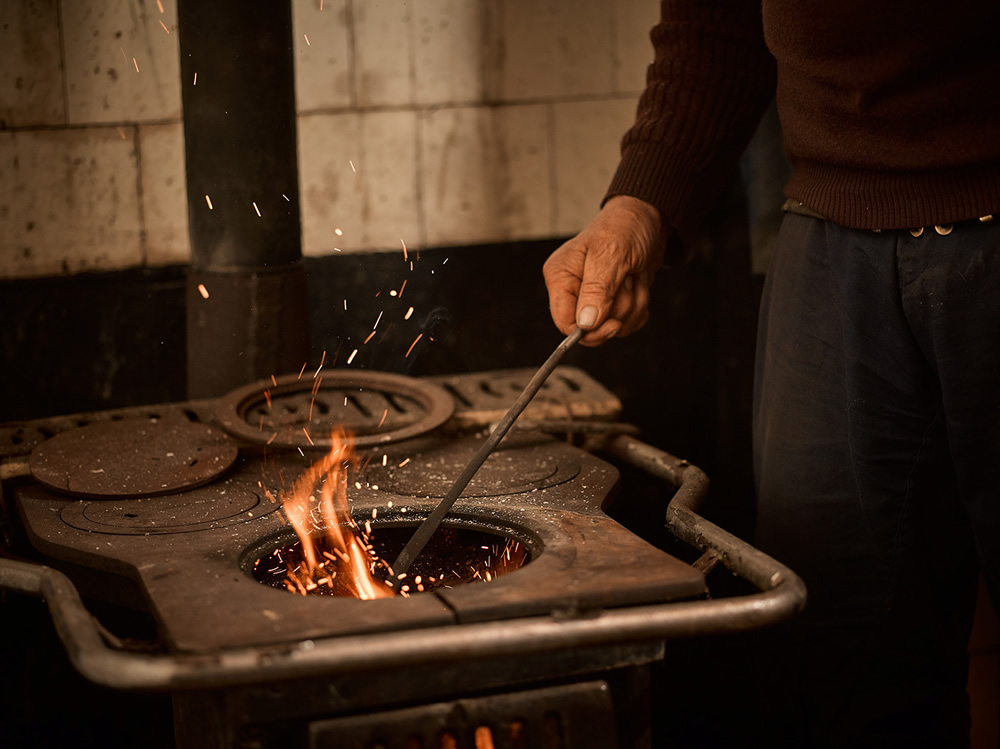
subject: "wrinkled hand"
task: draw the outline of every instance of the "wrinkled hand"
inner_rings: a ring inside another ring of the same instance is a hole
[[[599,213],[581,233],[558,248],[546,261],[543,272],[549,296],[551,314],[556,327],[567,336],[577,327],[591,331],[580,340],[583,345],[597,346],[616,336],[628,335],[640,329],[648,319],[649,290],[655,273],[663,263],[665,244],[658,209],[629,195],[610,198]]]

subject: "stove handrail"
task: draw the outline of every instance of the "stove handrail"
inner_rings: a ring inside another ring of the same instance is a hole
[[[563,614],[393,632],[336,637],[280,644],[227,649],[205,654],[144,654],[109,647],[71,580],[60,572],[43,565],[0,558],[0,588],[44,598],[60,637],[76,670],[93,682],[113,688],[159,690],[201,689],[314,676],[382,671],[478,658],[520,657],[536,653],[646,641],[650,642],[744,631],[773,624],[795,615],[805,605],[806,589],[800,578],[788,568],[696,514],[695,510],[707,493],[708,481],[703,472],[692,465],[625,434],[607,439],[607,450],[665,480],[677,489],[667,509],[667,525],[676,536],[721,560],[732,571],[758,588],[757,593],[712,600],[672,601],[569,615]]]

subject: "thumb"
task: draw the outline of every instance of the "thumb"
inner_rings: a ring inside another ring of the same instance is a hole
[[[587,257],[579,290],[576,309],[576,322],[579,327],[589,330],[599,327],[605,320],[610,309],[619,283],[616,263],[608,262],[610,258],[604,253],[590,253]]]

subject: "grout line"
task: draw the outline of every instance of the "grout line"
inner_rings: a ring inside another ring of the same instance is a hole
[[[112,121],[97,121],[59,125],[37,124],[33,125],[11,126],[4,128],[4,132],[61,132],[100,129],[101,128],[130,128],[140,126],[176,125],[183,122],[181,118],[171,119],[132,120]]]
[[[641,92],[572,95],[559,97],[548,96],[544,97],[500,100],[480,99],[457,100],[444,102],[392,105],[342,106],[316,107],[298,110],[300,115],[391,112],[408,111],[435,111],[464,108],[492,108],[549,104],[622,101],[635,102]]]
[[[56,11],[60,50],[60,71],[64,109],[63,114],[64,126],[69,126],[69,102],[66,57],[66,48],[62,8],[63,0],[57,0],[56,7]]]
[[[424,171],[425,167],[423,155],[424,128],[426,113],[422,111],[416,111],[414,119],[415,161],[415,187],[418,239],[420,247],[428,247],[427,236],[426,204],[424,187],[426,183]]]
[[[139,235],[140,267],[148,267],[148,240],[144,201],[142,153],[141,148],[141,136],[139,124],[133,125],[133,145],[135,154],[137,205],[139,224]]]
[[[416,7],[412,4],[405,12],[409,19],[408,26],[408,53],[409,103],[414,106],[418,100],[417,91],[418,82],[417,77],[417,68],[416,35],[417,37],[415,14],[416,16]]]
[[[345,0],[345,20],[347,31],[347,59],[348,73],[347,77],[349,106],[347,111],[359,111],[358,101],[357,70],[357,46],[353,0]]]

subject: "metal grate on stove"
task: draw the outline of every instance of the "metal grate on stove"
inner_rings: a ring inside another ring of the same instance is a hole
[[[302,439],[286,446],[311,447],[300,428],[311,425],[318,436],[321,427],[338,421],[361,433],[379,433],[378,422],[383,419],[383,432],[390,433],[417,423],[425,428],[431,410],[451,408],[451,415],[444,423],[459,429],[480,428],[499,420],[535,371],[529,368],[477,373],[438,376],[408,381],[430,385],[426,388],[377,385],[369,388],[362,384],[378,373],[363,371],[354,374],[362,385],[327,374],[324,386],[312,394],[313,378],[305,374],[301,387],[275,388],[275,382],[299,381],[294,375],[268,380],[237,391],[244,404],[241,420],[245,426],[237,428],[252,436],[251,442],[266,442],[277,426],[288,433],[298,432]],[[45,441],[62,432],[100,422],[131,419],[176,420],[210,424],[218,423],[221,398],[125,408],[0,424],[0,461],[26,456]],[[576,367],[559,366],[521,417],[521,422],[550,420],[569,421],[612,421],[621,415],[621,403],[613,394]],[[450,404],[425,394],[436,389],[450,396]],[[430,422],[440,421],[439,413],[434,413]],[[271,409],[266,408],[267,397],[271,399]]]

